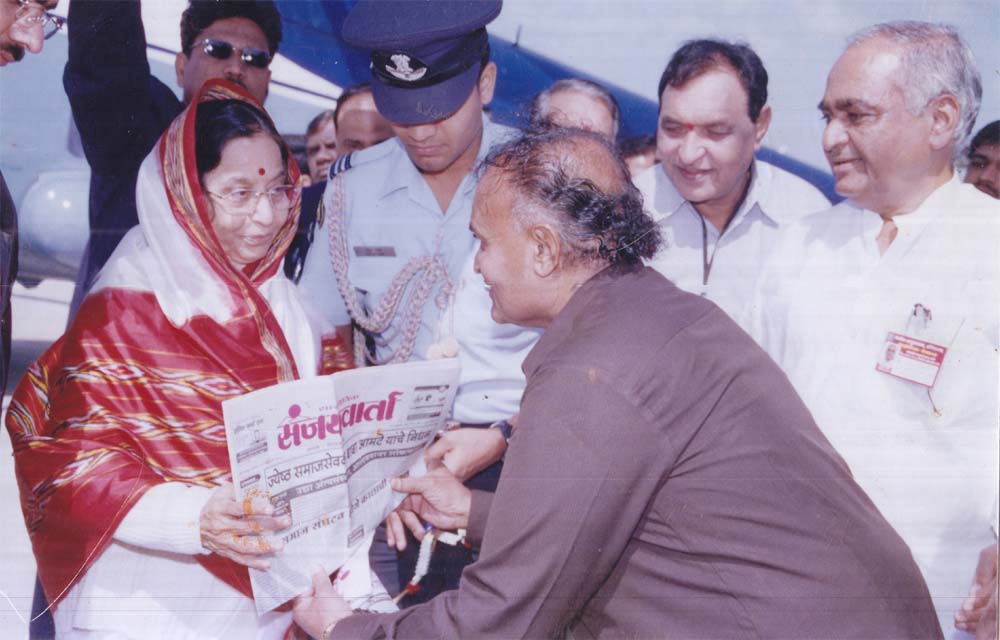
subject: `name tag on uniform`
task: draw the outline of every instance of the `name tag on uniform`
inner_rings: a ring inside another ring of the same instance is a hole
[[[943,346],[898,333],[889,332],[876,366],[877,371],[916,383],[929,388],[933,387],[948,350]]]
[[[396,252],[394,247],[390,246],[355,246],[354,251],[357,257],[396,257]]]

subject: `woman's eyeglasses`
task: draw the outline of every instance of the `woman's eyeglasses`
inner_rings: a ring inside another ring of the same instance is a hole
[[[23,23],[29,26],[40,25],[42,29],[43,37],[46,40],[50,38],[63,27],[67,19],[50,13],[45,11],[43,6],[39,4],[34,0],[18,0],[18,8],[15,13],[15,20]]]
[[[257,191],[250,189],[237,189],[224,193],[205,192],[225,203],[228,211],[235,215],[250,216],[257,210],[261,196],[266,196],[273,210],[278,211],[285,211],[289,209],[299,189],[298,185],[279,185],[264,191]]]
[[[251,66],[261,69],[266,69],[271,62],[272,58],[268,52],[254,48],[247,48],[237,49],[230,43],[220,40],[208,38],[202,41],[201,45],[205,54],[220,60],[228,60],[235,50],[239,52],[239,56],[242,62]]]

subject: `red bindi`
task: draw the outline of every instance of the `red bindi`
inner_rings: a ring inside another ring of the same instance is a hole
[[[691,123],[682,123],[683,128],[689,132],[693,131],[695,127],[695,125]]]
[[[265,174],[266,173],[264,168],[260,168],[258,169],[258,173],[260,176],[264,176]]]

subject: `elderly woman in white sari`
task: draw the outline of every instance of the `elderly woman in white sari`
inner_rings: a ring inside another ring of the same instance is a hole
[[[13,397],[8,419],[25,519],[59,638],[244,638],[284,636],[289,629],[290,613],[255,614],[247,567],[264,568],[281,547],[274,534],[290,524],[264,500],[248,506],[234,500],[221,404],[227,398],[317,372],[320,348],[294,287],[281,272],[281,263],[295,230],[299,208],[298,169],[267,115],[243,89],[223,81],[211,81],[168,129],[141,168],[136,189],[140,224],[124,237],[67,332],[31,369]]]

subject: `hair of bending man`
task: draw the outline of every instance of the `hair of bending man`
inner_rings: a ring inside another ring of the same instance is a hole
[[[964,147],[963,143],[972,133],[981,106],[982,92],[981,76],[972,51],[953,27],[942,24],[914,21],[896,21],[876,25],[862,30],[851,36],[848,46],[876,38],[882,38],[901,46],[904,51],[901,58],[900,74],[896,79],[896,85],[903,94],[907,108],[911,114],[918,114],[934,99],[943,95],[952,95],[959,102],[961,113],[959,126],[955,128],[956,152]]]
[[[632,182],[627,168],[614,147],[600,135],[582,130],[557,128],[540,132],[531,132],[517,139],[495,146],[483,161],[481,171],[497,171],[515,193],[511,215],[514,223],[524,228],[533,224],[548,223],[555,229],[563,246],[564,256],[572,263],[596,261],[633,268],[654,255],[660,246],[659,228],[644,212],[641,196]]]
[[[661,100],[666,87],[681,88],[691,80],[721,65],[728,66],[735,70],[740,81],[747,93],[748,101],[748,114],[752,122],[757,122],[763,108],[767,102],[768,74],[760,58],[750,46],[744,43],[734,43],[712,39],[689,40],[675,52],[661,76],[658,87],[658,94]]]

